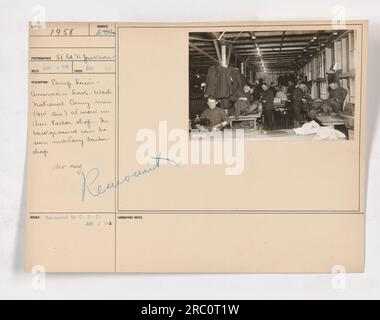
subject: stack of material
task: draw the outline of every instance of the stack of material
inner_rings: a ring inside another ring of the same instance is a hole
[[[333,128],[329,127],[320,127],[320,126],[317,122],[313,121],[312,121],[308,123],[305,123],[302,127],[294,129],[295,134],[298,135],[315,135],[315,140],[332,140],[345,139],[346,137],[343,133]]]
[[[319,115],[321,114],[330,115],[331,113],[330,109],[328,107],[328,100],[316,99],[311,102],[312,103],[307,103],[305,104],[305,108],[307,112],[307,114],[310,119],[314,119]]]

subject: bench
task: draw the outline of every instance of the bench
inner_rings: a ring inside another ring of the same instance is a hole
[[[261,118],[262,116],[263,111],[259,111],[259,112],[243,116],[240,116],[238,119],[233,116],[230,116],[229,119],[231,126],[232,129],[233,127],[233,123],[236,122],[249,121],[253,121],[254,125],[254,129],[256,130],[258,129],[257,124],[257,120]]]

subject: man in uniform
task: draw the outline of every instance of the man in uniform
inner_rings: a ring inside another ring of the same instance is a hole
[[[262,88],[263,89],[262,98],[264,117],[264,124],[266,129],[268,130],[272,130],[273,128],[273,116],[274,100],[274,96],[273,91],[269,89],[268,85],[265,83],[263,83]]]
[[[294,122],[294,127],[296,128],[300,127],[301,114],[303,109],[303,97],[305,84],[301,83],[293,90],[293,102]]]
[[[210,107],[203,111],[203,112],[200,117],[200,119],[207,119],[210,130],[217,126],[219,127],[223,127],[227,125],[228,123],[228,117],[225,111],[217,106],[217,102],[215,98],[209,97],[207,101],[207,105]]]
[[[334,81],[329,85],[331,90],[329,96],[329,104],[333,112],[338,113],[343,112],[343,105],[348,93],[347,90],[340,86],[337,81]]]

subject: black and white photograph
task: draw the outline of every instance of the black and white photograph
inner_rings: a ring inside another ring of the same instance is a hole
[[[355,127],[355,87],[356,37],[354,30],[334,30],[282,31],[242,31],[198,32],[189,34],[189,113],[190,131],[195,132],[219,131],[226,129],[244,129],[246,138],[258,139],[341,140],[353,140]]]

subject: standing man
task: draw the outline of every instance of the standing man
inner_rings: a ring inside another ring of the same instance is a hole
[[[253,111],[252,107],[252,95],[250,86],[244,84],[243,91],[239,90],[236,91],[234,95],[230,98],[234,103],[234,114],[236,119],[238,119],[241,114],[245,115]]]
[[[288,83],[287,96],[288,94],[288,100],[292,102],[293,100],[293,92],[295,88],[294,83],[293,81],[289,80]]]
[[[260,100],[262,89],[260,85],[259,80],[256,80],[254,85],[252,95],[253,101]]]
[[[275,97],[277,93],[277,91],[276,86],[274,82],[271,82],[270,87],[270,91],[271,89]]]
[[[260,96],[263,92],[262,85],[264,84],[264,80],[261,78],[260,78],[258,83],[259,85]]]
[[[293,101],[294,121],[294,127],[296,128],[300,127],[301,114],[303,107],[303,100],[302,102],[303,96],[303,92],[305,85],[301,83],[293,90]]]
[[[264,124],[266,129],[268,130],[272,130],[273,128],[273,116],[274,100],[274,96],[273,91],[269,89],[268,85],[265,83],[263,83],[262,88],[263,92],[262,94],[262,98],[264,117]]]

